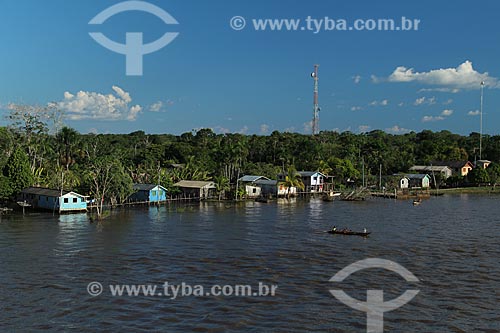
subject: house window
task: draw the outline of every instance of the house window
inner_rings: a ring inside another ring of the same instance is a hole
[[[64,203],[68,203],[69,201],[69,199],[68,198],[64,198]]]
[[[156,190],[154,190],[153,192],[152,190],[152,195],[153,197],[156,196]]]
[[[78,201],[78,199],[77,198],[73,198],[73,203],[77,203]]]
[[[158,190],[158,195],[161,197],[163,195],[163,191],[161,190],[162,189]]]
[[[47,196],[46,199],[47,203],[49,200],[49,198]]]
[[[255,194],[257,189],[255,188],[253,188],[253,193]]]
[[[312,178],[314,179],[312,180],[317,181],[318,177],[317,176]]]

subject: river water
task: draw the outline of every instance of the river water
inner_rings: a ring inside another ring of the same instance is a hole
[[[340,289],[364,303],[368,289],[383,289],[385,301],[395,298],[409,289],[421,290],[415,298],[400,308],[384,314],[384,332],[500,332],[500,244],[500,198],[496,196],[455,195],[432,198],[415,207],[408,201],[380,199],[363,202],[324,202],[312,199],[286,202],[229,204],[209,203],[175,206],[129,208],[115,211],[102,225],[90,224],[83,214],[55,216],[49,213],[3,216],[0,225],[0,332],[7,332],[255,332],[366,332],[366,313],[349,308],[331,295],[329,289]],[[147,284],[163,286],[164,282],[174,285],[200,285],[209,288],[214,285],[278,285],[275,296],[246,297],[232,296],[183,297],[149,296],[112,296],[108,286],[112,284]],[[347,265],[366,258],[379,258],[393,261],[405,267],[418,278],[420,282],[406,282],[399,274],[378,268],[372,268],[356,272],[341,283],[328,282],[330,278]],[[333,225],[359,230],[366,228],[373,233],[369,238],[322,233]],[[102,284],[104,289],[101,295],[94,297],[87,292],[88,284],[95,281]]]

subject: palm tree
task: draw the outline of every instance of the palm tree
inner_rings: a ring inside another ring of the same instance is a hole
[[[288,169],[286,176],[284,181],[280,182],[280,185],[287,187],[287,200],[290,196],[290,189],[291,187],[295,187],[299,189],[304,190],[305,187],[300,175],[292,165]]]
[[[224,192],[229,190],[230,189],[230,185],[229,181],[226,177],[222,176],[216,176],[214,178],[216,190],[218,194],[219,198],[218,196],[219,201],[220,201]]]
[[[67,127],[63,127],[56,135],[60,157],[60,161],[65,167],[67,172],[69,170],[69,166],[74,163],[73,155],[78,144],[78,139],[79,133],[75,130],[71,128]]]

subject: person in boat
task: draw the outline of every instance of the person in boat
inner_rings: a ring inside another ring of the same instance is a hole
[[[336,230],[337,232],[337,230],[336,226],[333,226],[333,228],[331,230],[335,232]]]
[[[365,227],[363,230],[364,233],[367,233],[367,229]]]

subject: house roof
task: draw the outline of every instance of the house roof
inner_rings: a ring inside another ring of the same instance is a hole
[[[62,196],[65,196],[69,194],[80,197],[87,197],[85,196],[72,191],[68,192],[63,190],[61,193],[61,190],[45,188],[41,187],[30,187],[22,190],[21,193],[37,195],[41,195],[51,197],[60,197],[62,192]]]
[[[265,179],[267,180],[261,179],[256,181],[255,180],[255,184],[260,185],[264,185],[273,186],[277,185],[277,180],[273,180]]]
[[[484,163],[482,164],[487,163],[485,164],[490,163],[492,162],[488,160],[477,160],[476,163]]]
[[[451,168],[447,166],[428,166],[416,165],[414,166],[413,166],[408,170],[413,171],[432,171],[443,172],[447,170],[451,170]]]
[[[408,174],[404,176],[409,179],[422,179],[427,177],[429,178],[431,177],[427,174]]]
[[[324,177],[328,177],[322,173],[318,171],[297,171],[298,174],[302,177],[310,177],[316,174],[318,174]],[[279,176],[287,176],[287,174],[285,173],[280,173]]]
[[[134,184],[133,187],[134,190],[137,191],[150,191],[158,186],[162,189],[166,191],[166,187],[165,189],[163,186],[155,184]]]
[[[249,175],[245,175],[239,179],[239,181],[244,182],[254,182],[261,179],[265,180],[269,180],[269,178],[263,176]]]
[[[432,161],[430,164],[434,166],[447,166],[454,169],[460,169],[465,166],[468,165],[471,167],[473,166],[471,162],[469,161]]]
[[[215,188],[215,184],[213,182],[209,181],[196,181],[186,180],[182,180],[174,184],[174,186],[188,188],[205,188],[203,187],[211,188]]]
[[[319,174],[323,176],[324,177],[326,177],[327,176],[322,173],[318,171],[298,171],[298,175],[299,173],[301,177],[310,177],[316,174]]]

